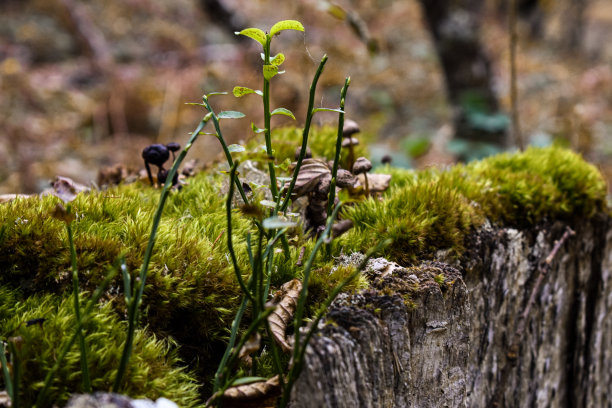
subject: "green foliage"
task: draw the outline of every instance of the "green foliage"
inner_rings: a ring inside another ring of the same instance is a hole
[[[10,336],[17,336],[21,338],[18,349],[22,373],[20,400],[23,406],[32,406],[47,372],[55,362],[55,353],[74,331],[75,321],[73,305],[69,297],[61,298],[50,295],[37,295],[21,301],[22,296],[14,290],[0,285],[0,336],[4,339]],[[143,330],[137,330],[134,351],[125,381],[125,393],[135,398],[142,397],[152,398],[165,397],[177,402],[181,406],[192,407],[198,404],[198,386],[192,375],[182,368],[175,351],[171,351],[171,344]],[[89,348],[88,360],[93,390],[106,390],[110,388],[116,372],[121,350],[118,346],[125,340],[125,324],[112,312],[112,304],[109,302],[94,310],[92,319],[85,324],[86,341]],[[82,390],[80,363],[80,353],[77,346],[73,346],[56,376],[49,391],[49,406],[63,406],[72,392]],[[46,319],[42,326],[34,325],[26,327],[25,321],[42,317]]]
[[[474,227],[478,226],[487,218],[494,222],[510,226],[527,227],[537,224],[546,218],[570,221],[591,217],[598,211],[604,211],[606,204],[606,184],[596,168],[571,151],[556,147],[543,148],[530,148],[523,153],[499,155],[465,165],[458,165],[446,171],[430,170],[418,172],[400,169],[380,168],[380,172],[391,172],[392,184],[383,201],[372,199],[346,210],[346,216],[355,221],[355,227],[340,239],[346,250],[362,251],[372,246],[379,236],[390,237],[395,241],[385,252],[392,259],[405,264],[413,262],[418,258],[429,257],[438,249],[449,249],[457,255],[462,254],[465,235]]]

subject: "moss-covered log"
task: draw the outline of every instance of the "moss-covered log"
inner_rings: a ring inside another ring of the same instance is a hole
[[[359,339],[360,354],[354,355],[355,337],[345,337],[346,345],[338,348],[348,364],[357,364],[361,357],[376,361],[377,366],[359,365],[336,372],[349,380],[358,374],[371,394],[345,393],[337,380],[333,391],[326,388],[323,396],[341,395],[350,402],[349,394],[362,401],[421,401],[432,393],[426,387],[438,386],[438,395],[453,395],[448,401],[464,401],[469,390],[477,388],[480,395],[504,395],[503,387],[479,389],[483,384],[496,385],[489,378],[469,385],[480,366],[471,362],[481,344],[472,338],[476,320],[495,323],[491,346],[482,351],[492,359],[486,370],[501,370],[505,350],[498,347],[517,325],[507,307],[523,308],[526,294],[533,284],[535,264],[559,236],[556,220],[572,226],[578,233],[556,258],[558,265],[578,263],[569,273],[559,305],[571,305],[575,320],[583,319],[587,337],[573,336],[572,346],[609,341],[595,329],[609,323],[590,320],[594,310],[601,310],[598,294],[579,299],[586,289],[591,295],[608,279],[582,278],[582,259],[568,247],[580,242],[592,259],[591,275],[596,277],[602,233],[607,217],[598,223],[594,217],[606,211],[606,186],[597,170],[572,152],[554,147],[498,156],[445,170],[412,171],[382,168],[392,175],[391,188],[379,197],[360,198],[340,215],[353,221],[354,228],[331,243],[332,258],[317,256],[310,280],[307,314],[327,297],[331,290],[355,270],[354,266],[333,264],[342,253],[365,252],[384,238],[394,239],[383,255],[406,268],[397,276],[376,277],[373,271],[345,288],[349,291],[369,288],[356,304],[360,309],[334,309],[330,314],[338,323],[324,327],[338,340],[343,327]],[[228,256],[224,189],[226,174],[212,170],[191,177],[181,191],[171,193],[163,214],[145,288],[135,352],[129,366],[123,391],[133,397],[168,397],[187,407],[201,405],[210,395],[212,376],[222,355],[241,294]],[[25,405],[34,399],[56,357],[53,351],[64,344],[75,324],[70,308],[71,268],[65,225],[50,216],[60,198],[52,196],[20,198],[0,206],[0,338],[19,337],[25,341],[21,354],[24,372],[21,388]],[[132,273],[140,267],[159,193],[146,183],[137,183],[80,195],[70,204],[78,215],[72,226],[78,261],[81,296],[84,303],[123,254]],[[122,280],[118,275],[110,284],[86,328],[94,390],[108,390],[118,366],[117,355],[125,339],[125,305]],[[271,276],[272,292],[285,282],[303,276],[302,259],[313,251],[314,242],[298,228],[289,231],[290,257],[275,256]],[[78,351],[74,348],[51,385],[48,406],[65,404],[70,394],[81,391]],[[245,237],[258,234],[248,212],[236,210],[232,218],[233,240],[238,262],[246,277],[250,269]],[[279,173],[299,143],[300,131],[284,128],[274,134]],[[329,157],[335,143],[335,129],[323,128],[311,133],[313,156]],[[273,376],[272,363],[263,356],[258,363],[258,376]],[[430,352],[448,359],[448,366],[418,366],[431,361]],[[594,359],[598,352],[592,351],[573,362],[576,370]],[[240,159],[261,159],[253,141]],[[520,273],[500,261],[521,249],[527,258],[509,258],[506,264],[522,268]],[[317,337],[312,350],[325,356],[326,350],[319,347],[325,337]],[[254,203],[265,197],[253,181]],[[383,369],[384,377],[363,376],[360,370],[373,373]],[[493,313],[505,301],[499,315],[476,313],[481,309]],[[43,329],[27,322],[44,318]],[[542,298],[533,309],[536,315],[542,311]],[[396,348],[396,342],[410,344],[409,349]],[[606,373],[606,365],[597,365],[594,371]],[[571,391],[571,397],[578,402],[579,391]],[[521,246],[508,246],[516,238]],[[576,373],[573,381],[586,381]],[[241,178],[250,170],[244,166]]]

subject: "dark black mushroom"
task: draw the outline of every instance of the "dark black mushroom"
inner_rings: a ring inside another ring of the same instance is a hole
[[[181,148],[180,144],[179,144],[175,142],[171,142],[165,145],[170,152],[172,152],[173,161],[175,161],[175,152],[177,152]]]
[[[387,154],[388,155],[384,155],[381,159],[382,164],[391,164],[392,162],[392,156]]]
[[[163,168],[160,168],[157,176],[159,184],[162,185],[166,182],[169,171]],[[174,175],[172,182],[172,185],[175,186],[178,184],[178,173],[177,171]]]
[[[143,150],[142,154],[147,172],[151,185],[154,185],[153,180],[149,164],[153,164],[158,166],[160,173],[163,168],[163,164],[169,159],[169,152],[168,148],[164,145],[160,144],[153,144],[148,146]]]

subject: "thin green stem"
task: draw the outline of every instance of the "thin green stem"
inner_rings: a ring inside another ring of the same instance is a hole
[[[223,137],[220,127],[219,120],[216,114],[209,103],[208,99],[204,94],[203,101],[204,107],[210,112],[212,121],[215,128],[216,134],[219,141],[221,145],[227,161],[229,167],[231,168],[234,164],[231,154],[227,145]],[[244,203],[248,205],[249,201],[238,177],[234,176],[234,181]]]
[[[80,324],[82,318],[80,309],[78,276],[77,257],[74,243],[73,234],[71,226],[71,222],[67,222],[66,226],[70,250],[72,271],[72,278],[75,315],[78,323]],[[85,340],[85,336],[82,329],[79,329],[79,336],[80,358],[83,389],[86,393],[91,393],[92,391],[88,366],[87,357],[87,352]]]
[[[2,366],[2,370],[4,379],[5,388],[7,393],[12,401],[13,397],[13,389],[12,380],[8,368],[8,364],[6,358],[4,344],[1,338],[0,340],[0,362]]]
[[[115,275],[116,271],[111,269],[101,284],[97,288],[89,302],[84,309],[83,318],[77,325],[73,334],[60,350],[55,363],[52,368],[48,371],[44,381],[44,385],[37,398],[35,406],[41,408],[46,400],[47,393],[55,375],[59,368],[63,365],[65,357],[72,347],[78,336],[83,325],[87,323],[90,317],[92,310],[99,300]]]
[[[273,151],[271,141],[271,123],[270,100],[270,81],[264,75],[263,82],[263,98],[264,120],[264,134],[265,138],[266,152],[269,157],[273,157]],[[268,165],[270,180],[270,190],[275,201],[278,199],[278,191],[275,170],[273,161],[269,161]],[[270,51],[271,37],[267,36],[266,44],[263,48],[264,52],[264,65],[270,65]]]
[[[327,210],[327,217],[331,214],[334,205],[336,189],[337,172],[339,165],[342,141],[344,124],[344,112],[345,100],[348,88],[350,84],[350,77],[346,77],[344,85],[341,91],[340,108],[338,123],[336,144],[335,151],[335,155],[332,170],[332,177],[330,186]],[[331,257],[331,241],[326,246],[326,252],[328,257]]]
[[[304,274],[302,281],[302,289],[299,296],[294,319],[294,346],[293,359],[295,360],[298,355],[298,349],[300,334],[299,328],[302,326],[305,305],[308,294],[309,279],[313,263],[318,251],[330,234],[332,226],[342,205],[341,202],[337,204],[332,213],[328,218],[326,228],[317,241],[305,265]]]
[[[288,190],[287,190],[285,199],[283,203],[280,207],[280,212],[285,212],[288,206],[302,163],[306,153],[310,127],[314,113],[313,111],[316,89],[317,83],[322,72],[325,64],[328,58],[326,54],[322,58],[314,77],[310,89],[309,102],[307,110],[307,114],[302,136],[302,144],[300,152]],[[279,207],[281,199],[280,195],[277,201],[277,210]]]
[[[235,162],[232,166],[230,172],[230,177],[229,190],[226,202],[227,232],[227,240],[228,248],[237,280],[241,289],[251,302],[255,303],[253,296],[244,284],[233,246],[232,229],[232,203],[234,192],[234,183],[231,182],[236,175],[236,170],[239,163]]]
[[[222,373],[221,374],[221,378],[227,378],[227,375],[234,365],[238,357],[240,351],[246,342],[251,336],[260,326],[263,321],[273,312],[274,308],[270,308],[263,311],[257,317],[249,326],[241,338],[237,345],[233,347],[228,358]],[[220,387],[211,398],[208,405],[214,404],[219,398],[221,398],[225,390],[231,385],[231,381],[226,381],[223,386]]]
[[[329,216],[333,209],[335,198],[335,190],[338,167],[339,167],[340,156],[342,145],[342,141],[344,122],[344,112],[345,100],[348,88],[350,84],[350,77],[346,77],[344,86],[341,91],[340,108],[341,112],[339,114],[336,145],[335,150],[335,155],[332,170],[332,177],[327,208],[327,216]]]
[[[248,299],[245,294],[238,310],[232,323],[230,336],[229,341],[224,354],[216,372],[215,375],[213,387],[213,393],[215,393],[219,390],[220,382],[222,379],[221,375],[225,370],[229,356],[234,346],[236,339],[239,326],[245,311],[248,304]]]
[[[14,342],[9,341],[8,345],[10,352],[13,357],[13,378],[12,382],[13,386],[11,402],[13,408],[20,408],[20,402],[19,389],[21,377],[21,363],[19,354]]]
[[[141,268],[139,276],[140,284],[138,288],[134,287],[135,292],[128,307],[128,329],[126,341],[123,349],[122,356],[116,377],[112,388],[113,392],[118,392],[127,368],[132,351],[138,311],[145,287],[148,270],[156,239],[157,232],[167,197],[172,186],[172,181],[179,167],[211,116],[214,118],[214,115],[207,115],[199,124],[191,136],[189,141],[175,161],[169,172],[165,183],[162,189],[157,209],[153,217],[151,232]]]

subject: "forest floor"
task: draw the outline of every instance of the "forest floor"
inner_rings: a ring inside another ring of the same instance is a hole
[[[260,88],[259,50],[255,41],[239,41],[217,16],[206,15],[193,0],[136,0],[92,3],[75,0],[35,1],[2,3],[0,9],[0,193],[32,193],[44,190],[55,175],[67,176],[87,185],[95,180],[100,168],[120,163],[137,170],[142,168],[140,152],[149,143],[174,141],[184,143],[204,112],[184,102],[198,102],[204,92],[229,91],[236,85]],[[298,125],[303,123],[309,83],[323,54],[330,55],[317,97],[317,105],[337,107],[345,75],[352,78],[346,108],[348,116],[360,123],[365,138],[372,142],[373,162],[383,154],[396,151],[396,164],[417,167],[448,164],[456,160],[446,144],[451,133],[452,112],[446,101],[443,78],[417,2],[381,0],[337,1],[345,11],[356,13],[378,45],[373,53],[348,25],[329,13],[329,2],[289,2],[225,0],[235,24],[265,28],[282,19],[300,19],[306,28],[306,34],[285,32],[276,40],[273,51],[286,53],[285,74],[272,82],[273,107],[284,106],[296,113]],[[581,152],[612,180],[612,68],[612,6],[607,0],[593,0],[586,13],[582,50],[569,54],[561,51],[556,33],[563,21],[563,8],[546,10],[544,38],[531,40],[521,22],[518,63],[519,107],[522,129],[534,145],[562,142]],[[491,13],[484,16],[481,38],[494,64],[494,81],[503,108],[509,109],[508,37],[505,22]],[[232,95],[213,100],[217,110],[242,110],[249,118],[224,124],[225,136],[233,142],[250,138],[250,121],[261,126],[261,107],[255,98],[235,99]],[[203,163],[213,160],[221,150],[213,137],[197,144],[190,155]],[[430,147],[421,158],[409,157],[409,143],[424,139]],[[318,124],[336,120],[330,113],[317,116]],[[292,123],[286,117],[273,122],[274,127]]]

